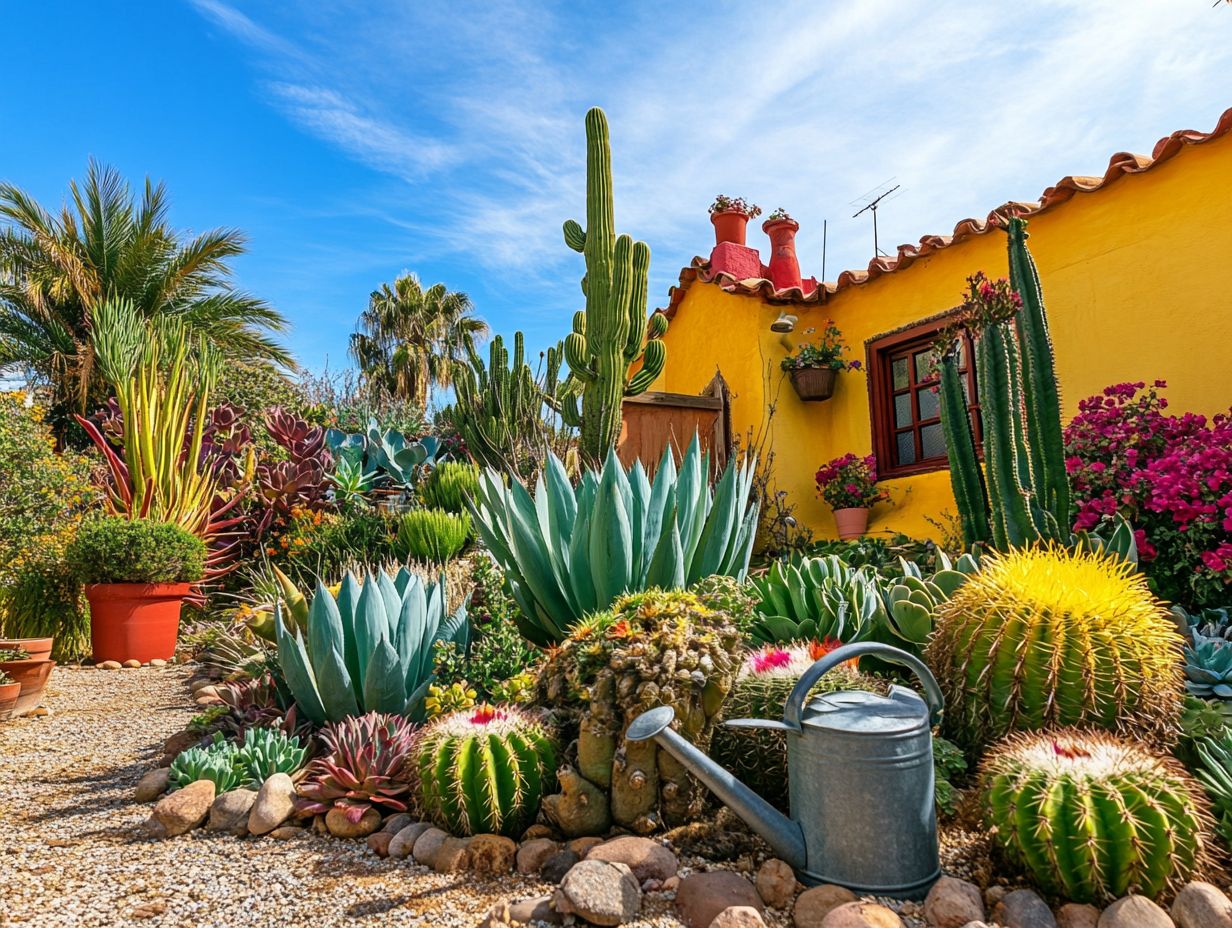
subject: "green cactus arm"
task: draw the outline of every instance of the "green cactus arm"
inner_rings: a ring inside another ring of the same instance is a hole
[[[951,480],[966,545],[991,541],[991,532],[988,519],[988,498],[983,474],[977,456],[968,407],[966,402],[956,356],[952,349],[943,354],[940,365],[940,417],[946,445]]]
[[[1068,477],[1065,469],[1063,433],[1054,355],[1038,272],[1027,245],[1026,222],[1017,216],[1008,222],[1008,247],[1011,285],[1023,301],[1016,319],[1024,350],[1023,366],[1027,388],[1027,428],[1042,505],[1053,514],[1062,530],[1068,532],[1072,525]]]
[[[563,235],[566,245],[573,250],[579,252],[583,252],[585,247],[586,237],[586,233],[577,221],[571,219],[564,222],[563,227]]]
[[[1019,546],[1033,539],[1033,526],[1027,508],[1026,494],[1019,481],[1018,460],[1015,451],[1013,392],[1011,385],[1011,364],[1007,346],[1008,328],[1004,323],[996,323],[986,327],[977,340],[977,368],[985,427],[985,460],[988,471],[989,488],[988,492],[994,518],[992,527],[995,545],[1000,548]]]
[[[641,354],[647,323],[646,314],[650,257],[650,249],[646,243],[637,240],[632,246],[631,274],[632,288],[623,309],[627,320],[627,330],[623,352],[626,362],[632,362]]]
[[[569,366],[571,374],[576,380],[584,384],[593,383],[599,374],[593,363],[586,336],[576,332],[572,332],[564,339],[564,357]]]
[[[666,359],[666,348],[661,341],[647,341],[644,352],[642,368],[630,380],[624,391],[624,396],[634,396],[645,392],[661,374],[664,368]]]

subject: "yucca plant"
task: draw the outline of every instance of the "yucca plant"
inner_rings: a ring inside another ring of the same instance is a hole
[[[443,716],[427,727],[417,739],[416,755],[420,801],[423,811],[441,827],[458,836],[495,832],[516,838],[534,821],[543,795],[555,787],[556,748],[547,728],[519,709],[484,705]]]
[[[1101,554],[1053,546],[986,555],[979,572],[972,576],[937,611],[937,625],[925,655],[947,699],[943,732],[972,752],[1009,732],[1073,725],[1122,731],[1166,742],[1174,738],[1182,697],[1180,658],[1183,639],[1168,613],[1128,562]]]
[[[481,470],[474,464],[467,462],[446,461],[435,467],[421,489],[421,496],[425,506],[453,513],[465,513],[468,500],[473,497],[478,488]]]
[[[306,633],[297,628],[288,630],[278,607],[275,618],[279,665],[300,712],[315,722],[337,721],[369,711],[404,713],[418,719],[423,715],[423,699],[434,678],[434,649],[437,641],[452,641],[465,648],[469,630],[464,604],[453,615],[445,615],[445,578],[428,585],[404,567],[395,577],[382,570],[367,575],[362,584],[349,572],[335,595],[319,583],[308,612]]]
[[[414,559],[440,565],[456,557],[464,548],[471,533],[471,519],[467,513],[456,514],[440,509],[418,509],[405,513],[401,518],[398,530],[398,542],[401,555]]]
[[[560,459],[550,456],[532,494],[516,480],[509,483],[496,471],[486,470],[471,506],[479,536],[503,570],[520,608],[519,627],[526,639],[545,647],[561,642],[581,616],[608,608],[620,595],[652,588],[681,589],[713,573],[745,577],[755,536],[758,506],[751,496],[754,462],[730,462],[712,491],[709,480],[709,455],[702,453],[696,434],[677,469],[671,448],[666,449],[651,483],[639,461],[627,473],[612,450],[601,471],[587,470],[574,488]]]
[[[1175,760],[1153,753],[1141,743],[1099,732],[1062,731],[1013,736],[987,757],[980,774],[981,796],[987,822],[995,840],[1012,863],[1027,870],[1038,885],[1050,893],[1072,901],[1104,903],[1132,892],[1150,897],[1175,889],[1208,866],[1210,816],[1200,787]]]
[[[357,823],[369,808],[384,813],[407,811],[411,787],[413,736],[412,726],[403,716],[378,712],[370,712],[357,717],[350,717],[325,727],[320,736],[326,751],[312,762],[305,779],[299,788],[300,800],[297,805],[301,815],[322,814],[336,808],[343,811],[350,822]]]

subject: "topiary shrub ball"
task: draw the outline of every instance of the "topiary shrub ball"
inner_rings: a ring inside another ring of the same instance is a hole
[[[1173,740],[1182,704],[1181,636],[1167,610],[1150,592],[1144,579],[1129,563],[1097,553],[1047,546],[989,555],[977,572],[937,612],[936,628],[925,655],[945,695],[946,709],[943,732],[974,754],[1011,731],[1077,726],[1119,731],[1165,742]]]

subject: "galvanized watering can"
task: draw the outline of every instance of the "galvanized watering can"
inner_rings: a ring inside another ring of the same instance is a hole
[[[787,698],[783,721],[749,719],[730,721],[729,726],[778,730],[787,733],[790,817],[784,815],[670,728],[675,712],[665,705],[641,714],[629,727],[625,736],[634,742],[652,738],[727,804],[791,866],[804,884],[834,883],[862,894],[921,899],[940,875],[935,807],[931,728],[940,718],[944,701],[934,677],[921,660],[897,648],[872,642],[843,646],[818,660],[806,671]],[[861,691],[836,692],[803,703],[822,676],[846,661],[871,654],[910,669],[924,687],[925,699],[912,690],[894,685],[887,696]]]

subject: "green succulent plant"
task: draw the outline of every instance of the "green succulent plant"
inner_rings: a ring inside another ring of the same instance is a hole
[[[240,760],[250,780],[259,785],[276,773],[293,774],[303,767],[307,758],[307,751],[298,737],[273,728],[263,727],[253,727],[245,730],[242,742],[235,747]]]
[[[543,648],[562,641],[582,616],[608,608],[618,596],[651,588],[682,589],[714,573],[745,577],[756,532],[758,505],[751,496],[754,462],[730,462],[712,490],[709,480],[709,455],[702,453],[696,434],[677,469],[671,448],[665,450],[652,483],[638,461],[627,473],[611,451],[601,471],[587,470],[574,488],[560,459],[550,456],[533,496],[518,482],[507,483],[496,471],[486,470],[472,506],[478,534],[504,572],[521,612],[517,618],[521,632]]]
[[[467,513],[456,514],[440,509],[416,509],[404,514],[399,521],[398,538],[400,553],[410,558],[442,565],[457,556],[465,546],[471,533],[471,519]]]
[[[1197,761],[1195,774],[1204,787],[1214,807],[1218,823],[1218,830],[1225,843],[1232,843],[1232,734],[1226,731],[1219,737],[1199,740],[1195,746]]]
[[[1222,712],[1232,716],[1232,642],[1218,638],[1208,638],[1195,631],[1193,635],[1193,644],[1184,646],[1184,658],[1185,688],[1190,695],[1215,703]]]
[[[434,822],[452,834],[464,836],[485,833],[498,833],[517,838],[534,821],[543,796],[555,787],[556,747],[548,730],[523,711],[506,707],[481,706],[446,715],[431,723],[418,738],[416,746],[420,806]]]
[[[315,722],[337,721],[369,711],[405,713],[414,718],[422,718],[423,699],[434,678],[434,648],[437,641],[454,641],[465,647],[469,630],[465,606],[446,616],[444,578],[429,585],[404,568],[394,577],[382,570],[367,575],[362,584],[349,572],[335,595],[319,583],[309,609],[306,633],[295,627],[288,631],[279,606],[275,618],[279,665],[300,713]]]
[[[342,811],[350,822],[357,823],[370,808],[386,813],[407,811],[411,785],[414,732],[411,724],[404,716],[373,711],[324,726],[320,735],[324,750],[310,765],[299,790],[298,810],[302,815],[327,814],[332,808]]]
[[[481,470],[474,464],[467,462],[446,461],[435,467],[421,489],[421,497],[425,506],[432,509],[439,509],[451,513],[462,514],[467,512],[467,501],[473,497],[478,488]]]
[[[987,822],[998,845],[1012,863],[1025,869],[1043,890],[1077,902],[1105,903],[1132,892],[1152,897],[1175,889],[1206,868],[1211,846],[1209,812],[1200,786],[1173,760],[1153,753],[1140,743],[1100,732],[1063,731],[1014,735],[988,755],[980,774],[981,796]]]
[[[218,793],[242,787],[258,787],[276,772],[293,774],[304,765],[308,753],[299,738],[275,729],[251,728],[246,731],[242,743],[226,740],[222,732],[215,732],[210,742],[184,750],[174,759],[169,770],[170,789],[174,791],[200,779],[214,781]]]
[[[765,575],[750,579],[750,585],[758,596],[757,617],[748,631],[753,643],[766,644],[828,639],[849,643],[869,637],[879,623],[884,623],[883,607],[878,591],[876,573],[868,568],[850,568],[835,554],[794,561],[776,561]]]

